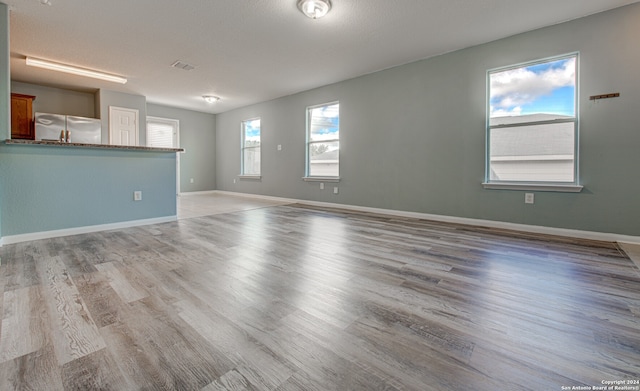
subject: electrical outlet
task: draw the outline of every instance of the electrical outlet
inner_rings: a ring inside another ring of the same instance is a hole
[[[334,187],[333,192],[334,194],[338,194],[339,190],[338,192],[338,187]]]
[[[320,183],[320,189],[323,190],[324,190],[324,183]]]
[[[142,199],[142,191],[134,191],[134,201],[141,201]]]
[[[194,178],[190,178],[190,183],[194,183]]]
[[[528,204],[534,204],[534,193],[525,193],[525,203]]]
[[[234,185],[235,183],[236,185],[237,179],[234,178],[233,181]]]
[[[277,146],[277,150],[280,151],[282,150],[282,145],[278,144]]]

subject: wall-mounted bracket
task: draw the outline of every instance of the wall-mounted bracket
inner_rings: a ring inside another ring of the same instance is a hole
[[[595,100],[611,98],[619,97],[620,95],[620,93],[610,93],[608,94],[594,95],[589,98],[591,100]]]

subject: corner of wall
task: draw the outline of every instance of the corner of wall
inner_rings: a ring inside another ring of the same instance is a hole
[[[5,118],[4,123],[0,124],[0,131],[4,126],[6,138],[11,138],[10,99],[10,50],[9,9],[7,5],[0,2],[0,91],[0,118]],[[0,247],[2,244],[2,216],[0,207]],[[0,206],[2,203],[3,193],[3,189],[0,184]]]
[[[4,123],[0,124],[0,129],[6,127],[5,131],[6,137],[3,138],[10,138],[10,93],[11,89],[10,80],[10,40],[9,17],[9,9],[7,5],[0,2],[0,87],[0,118],[4,119]]]

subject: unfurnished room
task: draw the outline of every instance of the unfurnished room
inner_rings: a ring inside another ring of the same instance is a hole
[[[159,1],[0,0],[0,148],[0,390],[200,390],[204,391],[445,390],[640,390],[640,120],[640,0],[367,0],[257,0]]]

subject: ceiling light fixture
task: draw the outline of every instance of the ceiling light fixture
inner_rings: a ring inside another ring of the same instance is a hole
[[[328,13],[331,8],[331,0],[298,0],[297,5],[300,10],[308,17],[313,19],[317,19],[323,17]]]
[[[126,78],[97,71],[88,69],[80,68],[73,66],[30,57],[26,57],[26,65],[31,66],[52,70],[68,73],[76,75],[94,78],[119,83],[124,84],[128,81]]]
[[[208,103],[215,103],[220,100],[220,97],[210,95],[206,95],[202,98]]]

